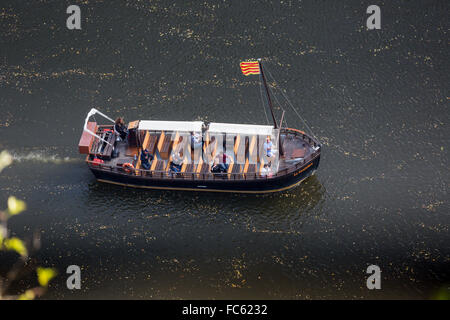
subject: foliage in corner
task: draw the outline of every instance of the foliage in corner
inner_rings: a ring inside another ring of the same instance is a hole
[[[18,255],[18,260],[4,278],[0,274],[0,300],[10,300],[14,299],[21,300],[31,300],[41,296],[45,293],[49,283],[57,274],[55,269],[49,268],[37,267],[35,271],[37,275],[37,279],[39,286],[26,290],[22,293],[17,295],[9,295],[8,291],[12,283],[18,280],[29,272],[34,270],[26,267],[30,264],[30,251],[39,247],[39,239],[34,239],[32,248],[28,248],[24,241],[16,237],[10,237],[8,231],[7,225],[8,219],[21,213],[26,210],[26,203],[10,195],[7,202],[7,210],[0,210],[0,251],[15,251]],[[13,157],[6,151],[0,152],[0,172],[12,163]]]

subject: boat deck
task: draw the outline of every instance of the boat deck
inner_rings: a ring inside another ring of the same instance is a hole
[[[173,149],[183,147],[183,141],[180,141],[179,136],[177,132],[166,133],[146,131],[142,133],[143,140],[141,144],[143,148],[149,150],[154,158],[150,163],[150,170],[142,170],[140,160],[140,148],[131,146],[127,141],[116,141],[115,133],[111,139],[114,144],[114,155],[101,157],[106,165],[122,171],[124,163],[131,163],[135,169],[133,170],[136,175],[154,175],[170,173],[171,152]],[[264,161],[268,158],[259,156],[256,145],[257,145],[256,138],[250,141],[246,140],[235,139],[235,149],[224,152],[236,160],[236,153],[240,143],[245,143],[246,158],[244,163],[230,162],[227,173],[220,173],[224,178],[232,176],[233,179],[238,179],[245,174],[259,174],[264,165]],[[281,134],[282,148],[284,155],[279,157],[278,168],[278,172],[294,166],[299,162],[306,158],[315,151],[313,147],[310,143],[312,140],[302,135],[286,132]],[[185,173],[202,174],[203,178],[207,178],[208,176],[219,175],[211,173],[211,169],[213,160],[217,155],[217,144],[214,140],[208,141],[207,139],[202,142],[203,147],[192,150],[190,155],[183,155],[184,159],[181,168],[181,173]],[[93,145],[94,150],[101,149],[99,140],[95,139]],[[252,155],[256,159],[256,163],[250,163],[249,159]],[[196,163],[192,162],[196,153],[196,159],[201,159]],[[105,145],[104,149],[111,152]]]

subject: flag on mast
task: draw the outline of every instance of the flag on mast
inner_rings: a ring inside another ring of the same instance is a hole
[[[242,72],[245,76],[251,75],[254,74],[260,74],[260,69],[258,61],[250,61],[246,62],[241,62],[240,65]]]

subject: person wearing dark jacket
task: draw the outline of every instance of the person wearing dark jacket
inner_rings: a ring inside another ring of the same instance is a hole
[[[128,134],[128,131],[126,127],[125,126],[124,119],[121,117],[120,117],[116,119],[114,128],[117,133],[119,134],[121,139],[124,140],[125,140]]]
[[[145,170],[149,170],[150,168],[150,161],[154,160],[153,159],[153,155],[151,155],[147,149],[146,149],[141,152],[140,161],[141,159],[141,165]]]

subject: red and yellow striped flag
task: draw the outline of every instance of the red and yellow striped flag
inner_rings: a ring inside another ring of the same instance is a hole
[[[241,62],[240,65],[242,72],[245,76],[251,75],[254,74],[260,74],[260,70],[258,61],[250,61],[246,62]]]

